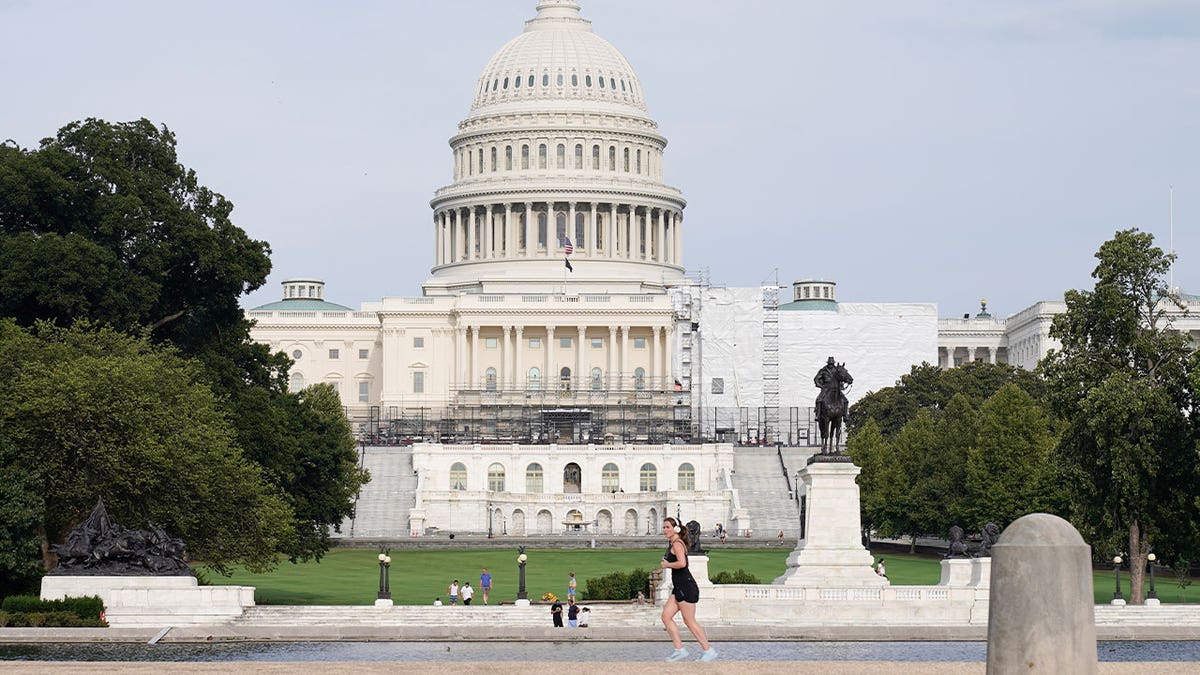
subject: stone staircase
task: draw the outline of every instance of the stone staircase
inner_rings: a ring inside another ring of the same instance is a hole
[[[303,626],[374,626],[451,627],[477,625],[482,626],[509,626],[550,627],[551,621],[549,605],[535,605],[528,607],[516,607],[511,605],[471,606],[381,606],[250,606],[241,617],[233,621],[232,625],[248,625],[258,627]],[[580,603],[589,608],[590,626],[647,628],[658,624],[661,608],[650,605]]]
[[[408,537],[409,532],[409,512],[415,503],[417,479],[414,473],[411,447],[403,446],[369,447],[365,449],[363,463],[371,475],[371,481],[361,492],[356,504],[356,517],[343,522],[341,533],[334,533],[334,537],[362,539],[375,537],[384,538]]]
[[[775,448],[735,447],[734,452],[734,463],[733,485],[738,490],[741,506],[748,512],[755,537],[773,536],[782,529],[788,542],[794,543],[798,533],[799,518],[797,506],[789,494],[789,489]],[[739,537],[742,533],[731,533]]]
[[[1095,605],[1095,618],[1097,626],[1193,626],[1200,625],[1200,606],[1188,604],[1173,604],[1154,606],[1131,606]]]

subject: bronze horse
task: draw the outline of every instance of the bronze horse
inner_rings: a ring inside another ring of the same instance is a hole
[[[848,409],[848,400],[843,393],[844,386],[853,383],[853,379],[846,369],[845,363],[830,366],[824,378],[819,375],[821,391],[816,401],[816,413],[822,441],[821,454],[837,453],[841,442],[843,421]]]

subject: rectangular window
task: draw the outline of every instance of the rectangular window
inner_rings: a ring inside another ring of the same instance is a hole
[[[424,393],[424,372],[413,372],[413,393]]]
[[[485,344],[485,348],[494,349],[498,347],[498,338],[493,337],[489,337],[484,340]]]
[[[591,346],[594,348],[603,348],[604,344],[603,338],[591,338]]]
[[[534,349],[541,349],[541,339],[536,337],[532,337],[534,338],[529,338],[529,342],[528,344],[529,348]]]
[[[713,394],[724,394],[724,378],[712,378],[712,382],[711,389]]]
[[[369,349],[358,349],[358,358],[364,360],[369,358]]]
[[[572,345],[572,338],[566,337],[559,339],[559,343],[561,348],[570,348]]]
[[[328,358],[332,360],[336,360],[340,358],[340,349],[328,349]]]
[[[646,349],[646,338],[642,337],[635,337],[633,340],[635,349]]]
[[[358,384],[358,402],[369,402],[370,388],[370,383],[367,381],[360,381]]]
[[[420,349],[424,348],[424,337],[413,337],[413,348]]]

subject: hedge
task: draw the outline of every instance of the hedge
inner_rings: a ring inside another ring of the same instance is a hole
[[[39,597],[34,595],[7,596],[0,605],[0,610],[10,613],[56,613],[61,612],[71,614],[85,620],[97,619],[104,610],[103,600],[99,596],[71,597],[60,600],[43,600]]]
[[[88,618],[81,617],[72,612],[66,611],[34,612],[16,612],[0,610],[0,627],[107,627],[107,623],[101,620],[98,615]]]
[[[649,595],[649,571],[638,568],[627,573],[621,572],[616,572],[596,578],[590,578],[586,580],[582,596],[582,600],[628,600],[636,598],[639,591]]]
[[[725,571],[718,572],[710,577],[710,581],[714,584],[762,584],[759,578],[741,568],[733,572]]]

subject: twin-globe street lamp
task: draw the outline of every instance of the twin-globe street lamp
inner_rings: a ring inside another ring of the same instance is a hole
[[[378,557],[380,568],[379,590],[378,591],[376,605],[392,605],[390,589],[390,549],[381,548]]]
[[[1147,559],[1149,570],[1149,592],[1144,602],[1149,605],[1156,605],[1160,604],[1156,594],[1154,568],[1157,557],[1153,552],[1147,554]],[[1120,566],[1124,562],[1122,557],[1119,553],[1112,560],[1114,566],[1115,586],[1114,594],[1111,604],[1116,605],[1125,605],[1120,583]],[[1131,582],[1133,578],[1131,566],[1130,574]],[[1133,590],[1131,586],[1131,595]]]
[[[1113,598],[1110,604],[1117,605],[1125,605],[1126,603],[1122,594],[1120,582],[1120,567],[1123,561],[1122,557],[1118,553],[1112,560],[1114,566],[1115,584],[1115,588]]]
[[[521,546],[517,549],[519,554],[517,558],[519,569],[519,585],[517,603],[519,605],[528,606],[529,602],[527,596],[526,585],[525,568],[527,561],[527,557],[524,546]]]

